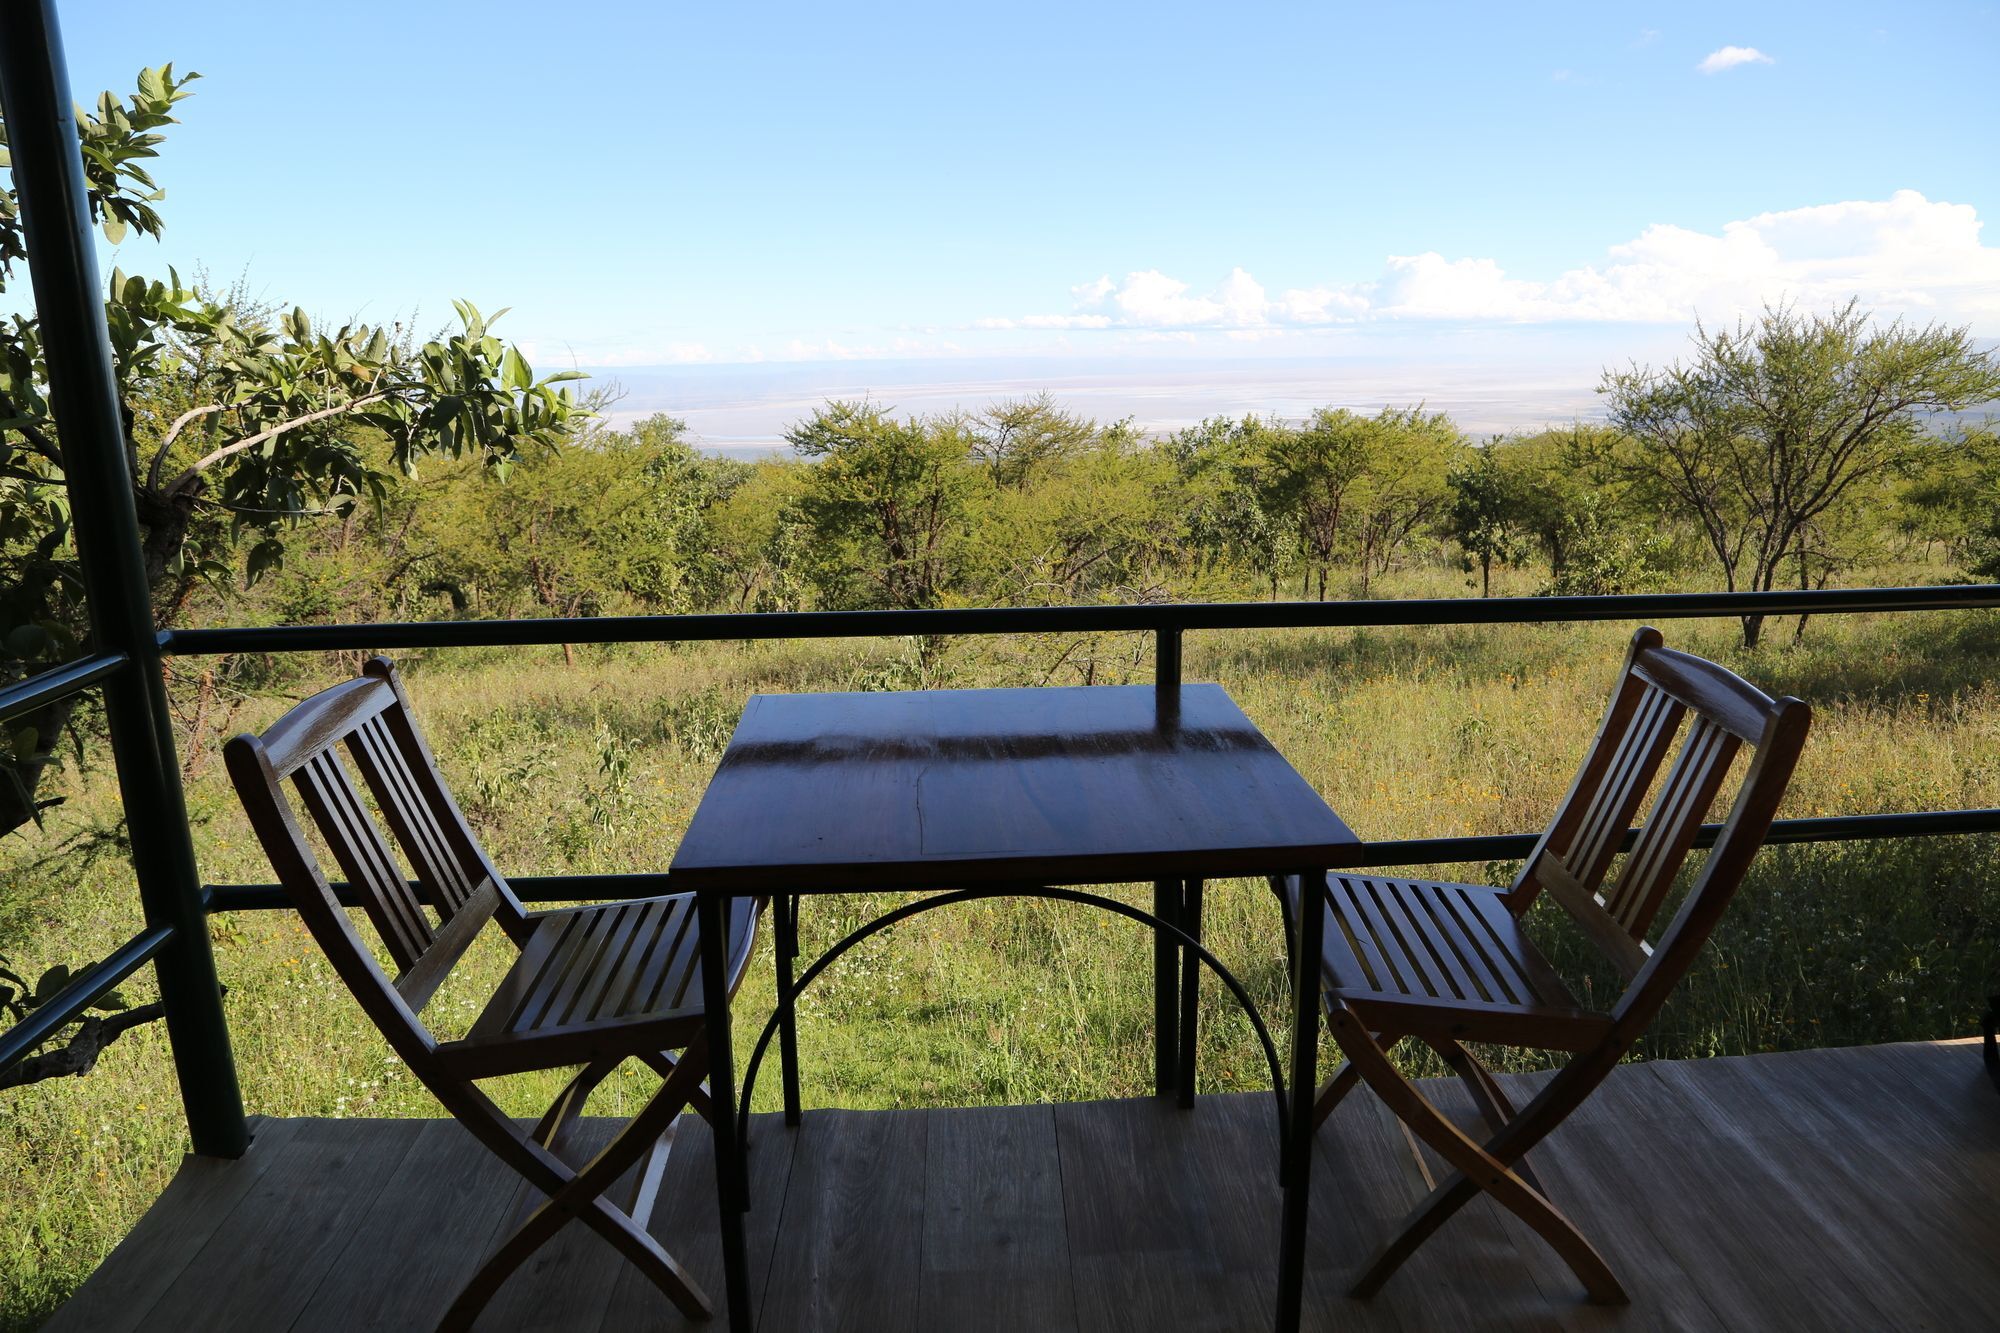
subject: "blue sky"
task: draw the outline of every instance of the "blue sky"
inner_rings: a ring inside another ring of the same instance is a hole
[[[542,362],[618,367],[885,358],[953,361],[967,380],[1000,361],[1097,368],[1120,359],[1462,361],[1556,367],[1670,352],[1697,314],[1717,320],[1778,296],[1818,305],[1854,293],[1882,312],[1951,319],[2000,335],[2000,238],[1982,238],[1980,222],[2000,214],[2000,157],[1989,145],[1991,73],[2000,33],[1993,5],[1112,5],[900,6],[612,4],[513,4],[173,5],[73,0],[62,7],[78,93],[128,88],[139,65],[170,60],[206,75],[164,151],[166,243],[128,242],[111,260],[140,273],[176,263],[329,316],[444,322],[453,296],[514,308],[503,326]]]

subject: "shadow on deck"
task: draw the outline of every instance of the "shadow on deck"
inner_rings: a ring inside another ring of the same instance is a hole
[[[1482,1200],[1450,1223],[1372,1303],[1345,1297],[1347,1280],[1436,1170],[1364,1091],[1349,1098],[1319,1135],[1305,1325],[1326,1329],[1992,1327],[2000,1300],[2000,1110],[1971,1042],[1886,1046],[1625,1066],[1533,1158],[1551,1194],[1597,1242],[1634,1297],[1629,1309],[1588,1307],[1567,1271],[1522,1227]],[[763,1330],[1266,1329],[1272,1318],[1278,1214],[1273,1106],[1267,1096],[1205,1096],[1189,1114],[1156,1100],[931,1111],[810,1112],[795,1135],[767,1116],[753,1128],[750,1243]],[[452,1121],[263,1119],[251,1152],[236,1163],[191,1159],[137,1227],[48,1326],[48,1330],[431,1328],[513,1211],[519,1183]],[[604,1243],[572,1226],[507,1283],[480,1326],[497,1329],[604,1330],[690,1327]],[[653,1228],[712,1295],[722,1288],[706,1127],[685,1122]]]

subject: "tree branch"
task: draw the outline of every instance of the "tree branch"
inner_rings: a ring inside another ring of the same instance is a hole
[[[172,480],[165,489],[169,495],[177,493],[193,483],[205,469],[226,458],[255,447],[288,431],[346,414],[388,399],[391,395],[387,391],[358,397],[342,404],[308,413],[281,423],[217,449],[197,461]]]
[[[147,484],[149,489],[158,489],[160,476],[172,446],[182,431],[191,423],[205,416],[216,414],[227,410],[227,406],[218,404],[195,408],[182,414],[170,424],[149,466]]]
[[[164,1018],[163,1005],[154,1002],[105,1017],[91,1016],[85,1018],[66,1046],[31,1057],[0,1073],[0,1089],[22,1086],[64,1076],[80,1076],[91,1072],[101,1051],[130,1029]]]

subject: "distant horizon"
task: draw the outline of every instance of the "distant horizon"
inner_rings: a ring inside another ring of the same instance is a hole
[[[1198,355],[1146,358],[962,357],[582,368],[591,376],[580,389],[615,385],[622,393],[605,415],[615,428],[661,412],[684,421],[696,446],[722,456],[757,458],[785,450],[784,431],[830,399],[866,399],[902,417],[981,410],[992,404],[1048,393],[1061,407],[1106,424],[1128,419],[1146,436],[1161,436],[1212,417],[1266,416],[1295,421],[1318,407],[1344,407],[1363,412],[1418,405],[1447,413],[1464,432],[1480,440],[1581,420],[1601,421],[1605,416],[1596,387],[1605,368],[1633,362],[1661,364],[1683,353],[1685,335],[1647,340],[1625,356],[1600,348],[1596,361],[1581,347],[1554,361],[1545,350],[1528,361],[1471,353],[1460,356],[1214,357]],[[1976,419],[1990,414],[1991,405],[1956,415]]]
[[[867,399],[901,416],[982,410],[991,404],[1047,393],[1066,409],[1108,424],[1127,419],[1145,435],[1163,435],[1212,417],[1269,416],[1294,420],[1323,405],[1366,411],[1419,404],[1449,414],[1469,435],[1488,437],[1578,419],[1602,419],[1595,388],[1603,365],[1369,357],[1218,358],[1184,356],[1169,358],[916,358],[889,360],[583,367],[591,377],[580,389],[616,385],[622,394],[605,415],[617,427],[662,412],[686,422],[694,442],[711,453],[755,457],[786,449],[783,431],[829,399]]]

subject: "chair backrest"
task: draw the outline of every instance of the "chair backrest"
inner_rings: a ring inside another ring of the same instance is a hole
[[[1565,799],[1509,893],[1517,915],[1542,891],[1556,899],[1630,982],[1617,1012],[1648,1021],[1694,957],[1739,884],[1770,826],[1810,724],[1811,709],[1797,698],[1774,699],[1719,665],[1663,646],[1659,632],[1647,626],[1636,632],[1599,730]],[[1671,924],[1651,943],[1647,936],[1702,826],[1722,795],[1735,761],[1746,750],[1750,756],[1721,834]],[[1612,875],[1627,832],[1650,792],[1653,799],[1631,847]]]
[[[259,735],[239,734],[224,746],[228,770],[260,842],[312,933],[344,980],[388,1034],[430,1040],[417,1015],[485,924],[495,918],[517,940],[526,926],[523,907],[485,854],[442,780],[391,662],[375,657],[358,677],[304,700]],[[391,983],[345,913],[285,789],[289,782],[354,891],[399,972]],[[341,757],[343,749],[374,799],[382,822],[370,811]],[[416,879],[408,879],[391,843],[402,852]]]

